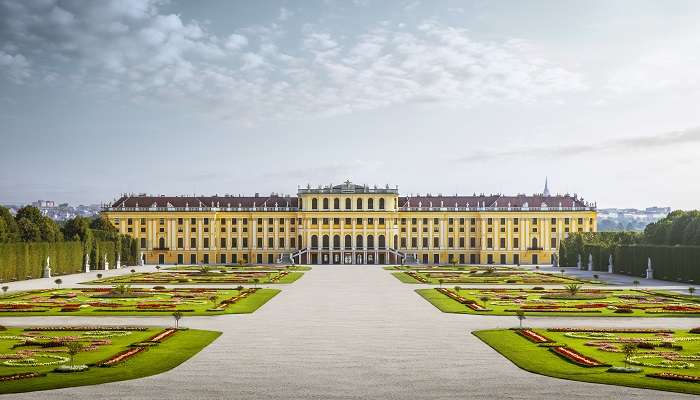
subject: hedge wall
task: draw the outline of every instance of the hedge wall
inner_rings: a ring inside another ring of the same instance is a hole
[[[4,282],[32,278],[41,278],[44,264],[48,255],[53,275],[62,275],[82,272],[86,247],[90,252],[90,261],[91,269],[104,269],[104,255],[106,254],[111,269],[115,268],[118,251],[121,255],[121,265],[136,265],[137,257],[136,249],[133,245],[134,240],[128,237],[121,237],[114,241],[102,241],[91,244],[77,241],[53,242],[32,242],[6,243],[0,244],[0,281]]]
[[[643,277],[647,268],[648,258],[651,257],[655,279],[692,283],[700,283],[700,246],[684,246],[678,245],[674,246],[662,245],[623,245],[617,247],[614,260],[614,272],[624,274]]]
[[[80,272],[83,261],[83,244],[79,242],[27,242],[23,243],[10,243],[0,244],[0,279],[4,282],[12,280],[21,280],[29,278],[41,278],[43,267],[47,256],[49,256],[52,271],[57,274],[66,274]]]

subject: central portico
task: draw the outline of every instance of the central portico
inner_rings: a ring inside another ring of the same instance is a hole
[[[398,238],[398,188],[358,185],[346,180],[343,184],[301,188],[298,190],[299,208],[305,214],[299,231],[301,243],[305,243],[307,247],[296,252],[292,256],[295,262],[317,264],[382,264],[399,262],[404,255],[395,249]]]

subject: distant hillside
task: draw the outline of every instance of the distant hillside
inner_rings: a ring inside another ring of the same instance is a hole
[[[598,209],[598,231],[602,232],[609,231],[635,231],[639,232],[643,231],[648,224],[655,222],[666,217],[671,211],[671,207],[649,207],[643,210],[630,208],[622,209],[616,208]]]

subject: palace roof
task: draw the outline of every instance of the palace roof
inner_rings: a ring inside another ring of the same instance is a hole
[[[298,201],[297,197],[284,197],[275,195],[267,196],[179,196],[172,197],[165,196],[125,195],[112,204],[112,208],[133,208],[135,207],[146,208],[154,207],[159,208],[193,208],[204,207],[229,208],[274,207],[297,207]]]

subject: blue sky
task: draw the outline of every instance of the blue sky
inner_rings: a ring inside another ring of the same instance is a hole
[[[546,175],[554,192],[578,193],[602,207],[668,205],[677,208],[697,208],[700,137],[700,24],[700,3],[692,1],[498,1],[215,1],[193,2],[145,0],[113,1],[0,1],[0,202],[21,202],[42,199],[83,203],[109,201],[123,192],[144,192],[156,194],[295,193],[298,185],[335,183],[350,179],[359,183],[398,185],[402,193],[540,192]]]

